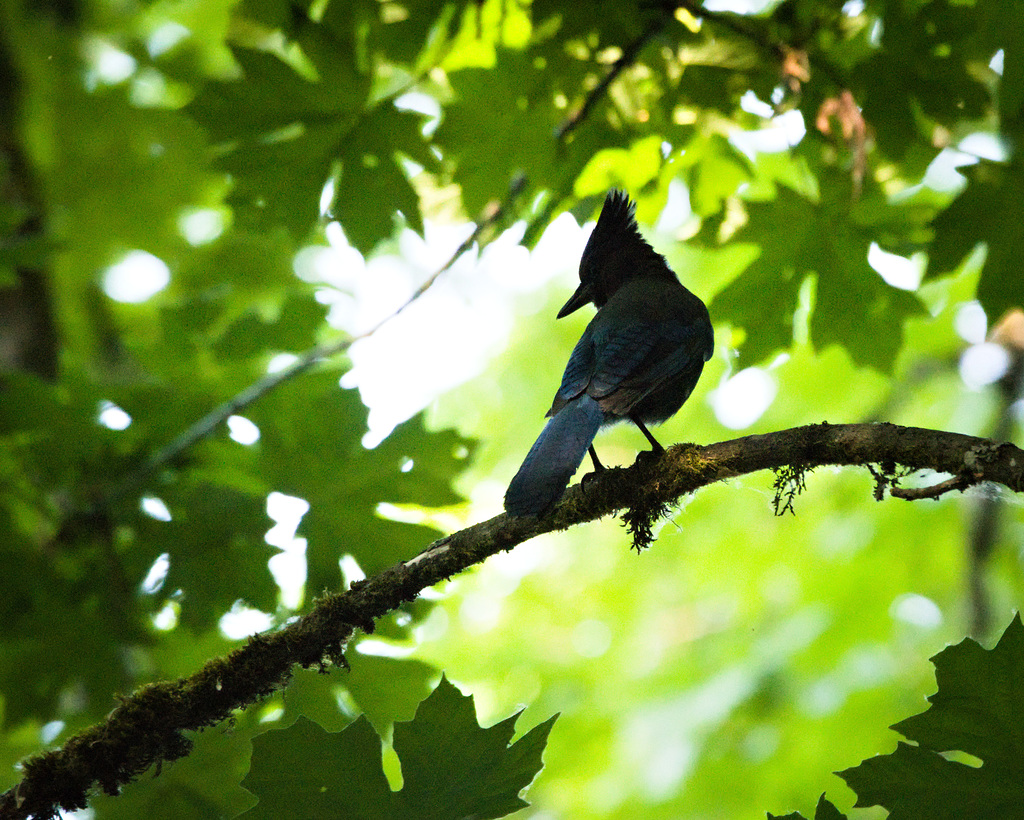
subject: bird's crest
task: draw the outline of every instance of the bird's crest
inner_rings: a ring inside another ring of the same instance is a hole
[[[639,274],[674,277],[663,257],[655,251],[640,233],[635,217],[635,204],[624,191],[612,190],[607,195],[596,226],[589,239],[581,259],[580,272],[581,282],[593,284],[596,305],[602,304],[626,279]]]

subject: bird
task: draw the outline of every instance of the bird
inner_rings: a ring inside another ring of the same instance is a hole
[[[592,443],[599,429],[620,421],[632,421],[648,439],[655,453],[664,450],[645,425],[663,422],[677,412],[690,395],[713,352],[713,329],[705,302],[682,285],[665,260],[641,235],[635,217],[635,204],[625,192],[614,189],[608,192],[596,225],[584,249],[579,266],[580,285],[555,317],[561,319],[591,302],[598,309],[573,350],[547,416],[548,421],[511,482],[504,497],[504,508],[511,517],[543,516],[554,507],[589,450],[596,471],[603,469]]]

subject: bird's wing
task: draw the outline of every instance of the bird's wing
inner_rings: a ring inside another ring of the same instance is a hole
[[[636,324],[609,332],[596,353],[597,363],[586,392],[598,401],[605,412],[617,416],[627,416],[639,402],[685,372],[702,366],[704,359],[704,341],[698,327],[694,324],[674,320],[664,322]]]
[[[630,387],[630,393],[636,393],[634,382],[644,383],[646,373],[652,373],[652,387],[660,383],[660,370],[670,377],[679,367],[674,361],[680,344],[684,339],[672,323],[634,323],[615,328],[587,329],[573,350],[549,415],[553,415],[570,401],[585,393],[605,406],[609,398],[624,387]],[[626,399],[630,406],[648,392],[648,388],[640,390],[632,400]],[[610,412],[622,415],[628,412],[628,408],[621,412],[609,407]],[[622,401],[613,401],[617,407]]]
[[[595,366],[586,392],[594,398],[600,401],[616,391],[626,382],[645,369],[644,363],[655,358],[654,354],[672,342],[662,335],[660,324],[642,323],[633,323],[625,326],[611,329],[595,335]]]
[[[597,352],[594,345],[594,334],[589,326],[576,345],[566,366],[561,384],[557,392],[552,406],[548,413],[549,417],[558,412],[565,404],[586,392],[594,374],[597,363]]]

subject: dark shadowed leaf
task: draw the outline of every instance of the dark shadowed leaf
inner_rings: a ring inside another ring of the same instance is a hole
[[[1019,194],[1024,181],[1024,172],[1017,163],[1003,164],[984,160],[972,167],[959,169],[968,179],[968,186],[933,222],[935,236],[930,249],[928,275],[932,276],[952,270],[981,242],[987,243],[987,254],[978,287],[978,298],[992,323],[996,322],[1006,310],[1021,305],[1020,261],[1024,256],[1024,233],[1020,229],[1024,215],[1024,205]]]
[[[831,802],[826,799],[824,793],[820,797],[815,809],[814,820],[846,820],[846,815],[842,814]],[[775,815],[768,813],[768,820],[806,820],[803,815],[798,812],[793,812],[786,815]]]
[[[1024,627],[1017,615],[994,648],[987,651],[970,638],[944,650],[933,658],[939,690],[928,698],[931,703],[929,710],[892,726],[919,746],[900,743],[892,754],[872,758],[839,774],[858,794],[857,806],[883,805],[896,820],[923,820],[927,818],[1021,818],[1024,804],[1024,725],[1020,718],[1024,705]],[[980,767],[947,758],[949,754],[960,752],[981,759]]]
[[[867,256],[873,234],[858,227],[833,206],[814,202],[781,185],[774,201],[749,203],[749,223],[735,234],[736,242],[751,242],[761,249],[758,258],[713,300],[709,308],[716,319],[728,321],[747,330],[747,339],[740,351],[740,365],[757,363],[790,344],[800,289],[807,277],[814,275],[817,285],[811,320],[811,339],[818,348],[840,343],[857,363],[889,372],[902,343],[902,328],[906,318],[922,311],[914,295],[890,286],[868,265]]]
[[[253,407],[249,415],[262,431],[258,449],[262,472],[279,491],[306,499],[312,506],[300,524],[299,535],[307,538],[308,590],[317,595],[325,588],[337,589],[340,582],[339,558],[350,553],[368,574],[413,556],[438,534],[429,528],[384,520],[376,510],[381,502],[441,505],[457,503],[460,497],[451,490],[451,480],[464,468],[469,442],[452,432],[427,433],[419,416],[401,426],[379,448],[368,450],[360,443],[365,430],[366,410],[355,391],[340,389],[336,371],[322,370],[290,382]]]
[[[265,733],[254,741],[252,767],[242,784],[259,797],[259,804],[244,816],[248,818],[350,817],[391,819],[428,817],[436,820],[501,817],[529,805],[518,796],[541,768],[541,755],[555,717],[535,727],[510,746],[517,714],[485,730],[477,724],[471,697],[461,695],[444,677],[410,722],[395,724],[394,746],[402,766],[403,789],[392,793],[381,768],[381,740],[363,716],[340,732],[332,735],[303,717],[287,729]]]

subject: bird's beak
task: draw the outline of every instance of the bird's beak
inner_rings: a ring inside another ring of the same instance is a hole
[[[559,311],[556,318],[560,319],[572,313],[586,304],[593,301],[593,294],[591,284],[582,282],[575,292]]]

